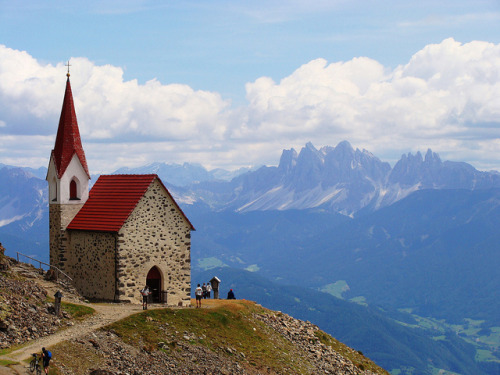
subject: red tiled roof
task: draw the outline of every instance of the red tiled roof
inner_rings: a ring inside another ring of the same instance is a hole
[[[66,83],[66,89],[59,123],[55,145],[52,154],[55,162],[58,178],[61,178],[68,166],[74,154],[77,155],[85,171],[90,179],[90,176],[84,152],[82,145],[74,106],[69,76]]]
[[[67,229],[112,232],[118,232],[134,209],[153,181],[157,179],[162,185],[190,226],[193,231],[194,228],[156,174],[148,174],[146,175],[101,175],[94,185],[90,192],[88,200],[68,226]]]

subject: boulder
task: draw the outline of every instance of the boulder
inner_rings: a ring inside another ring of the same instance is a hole
[[[57,276],[57,272],[52,269],[50,269],[45,273],[44,278],[45,280],[50,281],[57,281],[58,277]]]
[[[9,262],[7,258],[4,254],[5,250],[5,249],[0,242],[0,271],[7,271],[9,268]]]

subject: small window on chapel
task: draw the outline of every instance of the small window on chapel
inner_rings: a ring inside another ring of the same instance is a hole
[[[70,200],[80,200],[80,199],[77,194],[77,184],[75,180],[72,180],[70,183]]]
[[[57,200],[57,183],[55,179],[56,178],[54,178],[51,185],[52,185],[50,190],[51,196],[51,200],[52,202],[56,202]]]

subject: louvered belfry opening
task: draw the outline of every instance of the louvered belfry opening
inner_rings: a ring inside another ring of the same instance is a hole
[[[162,302],[161,299],[161,274],[159,269],[155,266],[153,266],[148,273],[146,281],[146,286],[147,284],[152,294],[151,295],[151,301],[154,303],[158,303]]]

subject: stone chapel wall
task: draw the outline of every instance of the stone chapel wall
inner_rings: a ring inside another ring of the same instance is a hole
[[[68,235],[70,242],[72,252],[68,254],[68,259],[66,268],[69,276],[73,278],[73,284],[80,293],[88,298],[103,300],[115,300],[116,277],[115,270],[115,251],[116,233],[71,230]]]
[[[162,290],[167,292],[167,304],[172,305],[190,306],[190,285],[191,281],[190,266],[190,226],[167,193],[159,181],[155,179],[139,202],[135,209],[118,233],[118,277],[119,299],[134,302],[140,302],[140,290],[145,285],[147,274],[153,266],[158,266],[162,275]]]
[[[79,211],[84,204],[49,204],[49,230],[50,252],[50,264],[59,268],[64,272],[67,271],[66,266],[69,248],[68,237],[66,230],[66,228]]]

